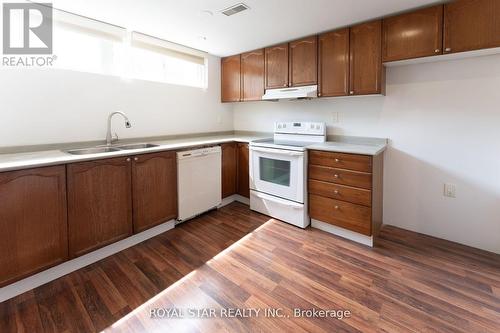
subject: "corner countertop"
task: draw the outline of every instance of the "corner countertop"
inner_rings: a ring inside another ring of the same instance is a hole
[[[185,138],[155,141],[143,140],[140,141],[159,145],[158,147],[119,151],[102,154],[72,155],[61,150],[48,150],[31,152],[0,154],[0,172],[63,164],[94,160],[107,159],[116,157],[129,156],[164,151],[186,149],[214,144],[214,145],[234,141],[247,143],[257,139],[261,139],[266,136],[252,135],[247,135],[230,134],[226,135],[216,135],[200,136],[192,138]]]
[[[18,170],[39,167],[65,164],[86,161],[96,160],[158,152],[163,151],[187,149],[202,146],[219,144],[229,142],[242,142],[247,143],[259,139],[268,138],[273,135],[260,133],[258,134],[246,133],[240,134],[229,134],[213,135],[190,137],[185,137],[161,140],[152,140],[142,139],[137,142],[146,142],[159,145],[158,147],[120,151],[101,154],[77,155],[72,155],[59,149],[45,150],[31,152],[27,152],[0,154],[0,172]],[[375,156],[383,152],[386,148],[388,143],[386,139],[339,136],[329,136],[327,142],[314,144],[305,147],[310,150],[317,150],[344,153],[367,155]]]

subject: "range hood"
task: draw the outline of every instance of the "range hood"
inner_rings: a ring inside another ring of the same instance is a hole
[[[293,87],[273,89],[267,89],[261,100],[278,100],[285,99],[283,100],[304,99],[317,98],[317,85],[311,85],[309,86]]]

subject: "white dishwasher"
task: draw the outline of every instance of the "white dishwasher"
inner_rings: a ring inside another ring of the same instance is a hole
[[[178,190],[178,221],[182,222],[193,217],[216,207],[221,204],[222,199],[221,180],[221,146],[213,146],[215,147],[204,148],[187,151],[177,152],[177,168]]]

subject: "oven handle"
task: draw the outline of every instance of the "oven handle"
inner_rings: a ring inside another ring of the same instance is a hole
[[[286,150],[274,149],[263,148],[259,147],[251,146],[250,148],[252,151],[269,153],[282,155],[293,156],[303,156],[304,154],[304,152],[299,152]]]

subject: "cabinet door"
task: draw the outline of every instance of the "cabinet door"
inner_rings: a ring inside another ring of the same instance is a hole
[[[137,233],[177,217],[177,177],[176,156],[176,152],[162,152],[160,153],[148,154],[137,156],[133,158],[132,176],[133,202],[133,217],[134,232]]]
[[[264,93],[264,49],[254,51],[245,53],[241,55],[241,64],[242,86],[242,101],[256,101],[261,100]]]
[[[236,55],[221,59],[221,98],[222,102],[236,102],[240,101],[241,95],[241,78],[240,69],[241,62],[240,55]]]
[[[34,273],[67,260],[68,255],[67,232],[66,189],[66,175],[64,166],[51,167],[0,173],[0,286],[8,284]]]
[[[443,14],[443,6],[439,5],[392,17],[387,18],[383,20],[383,62],[423,57],[442,54],[442,38],[443,32],[442,28]]]
[[[271,47],[265,48],[265,85],[266,89],[279,88],[287,87],[289,82],[289,77],[288,62],[289,58],[288,53],[288,43],[278,45]]]
[[[317,36],[314,36],[290,42],[289,47],[290,56],[289,57],[289,67],[290,71],[289,75],[290,79],[290,86],[300,86],[317,84]]]
[[[236,143],[232,142],[230,143],[226,143],[221,145],[222,153],[222,198],[227,197],[236,193],[237,187],[237,156],[238,152]]]
[[[129,236],[132,234],[132,224],[131,165],[130,158],[121,157],[119,158],[109,159],[71,164],[67,166],[68,192],[68,215],[69,237],[69,249],[71,257],[76,257]]]
[[[500,1],[496,0],[459,0],[445,4],[444,25],[444,41],[445,53],[450,53],[496,47],[500,47]]]
[[[381,20],[374,21],[354,26],[350,30],[350,95],[380,94],[385,92],[383,90],[385,75],[385,69],[382,65],[381,56],[381,29],[382,25]]]
[[[343,96],[348,95],[349,89],[349,28],[326,33],[319,36],[319,65],[318,96],[323,97]]]
[[[238,151],[238,160],[237,167],[238,165],[237,176],[237,193],[242,196],[249,198],[250,197],[249,182],[249,145],[245,143],[237,143]]]

